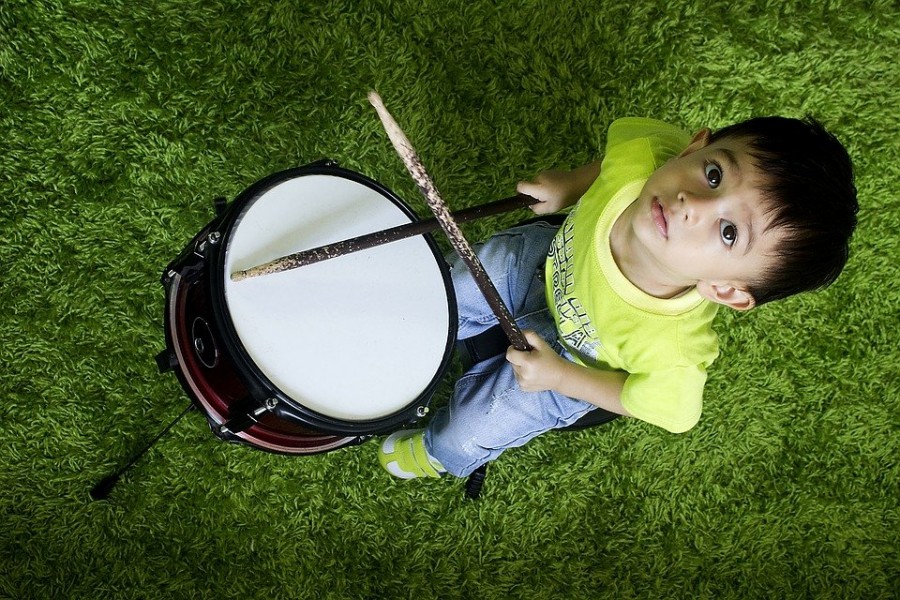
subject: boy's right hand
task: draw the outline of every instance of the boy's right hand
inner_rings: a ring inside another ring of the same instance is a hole
[[[600,173],[600,162],[596,161],[570,171],[550,170],[539,173],[533,181],[518,182],[517,192],[536,198],[540,201],[530,207],[537,214],[548,214],[557,212],[575,204],[588,189]]]
[[[575,203],[570,198],[568,187],[570,175],[567,171],[549,170],[540,173],[531,181],[522,181],[517,184],[517,191],[535,198],[539,201],[530,207],[537,214],[541,215],[555,213]]]

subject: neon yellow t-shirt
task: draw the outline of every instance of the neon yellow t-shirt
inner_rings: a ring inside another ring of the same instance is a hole
[[[718,340],[711,327],[718,305],[705,299],[694,289],[672,299],[661,299],[648,295],[629,281],[616,266],[610,247],[610,233],[617,218],[638,196],[651,173],[690,144],[690,137],[679,129],[653,119],[626,118],[615,121],[609,128],[606,152],[599,177],[580,200],[555,237],[546,265],[548,302],[555,319],[560,338],[579,363],[590,367],[628,372],[621,400],[629,414],[675,433],[685,432],[698,422],[702,409],[702,395],[708,367],[718,355]]]

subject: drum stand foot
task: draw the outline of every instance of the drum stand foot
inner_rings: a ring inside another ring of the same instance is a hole
[[[483,464],[471,473],[466,483],[465,491],[465,495],[467,499],[476,500],[480,496],[486,475],[487,464]]]
[[[171,422],[143,448],[133,456],[127,464],[114,473],[106,477],[97,483],[90,491],[90,495],[93,500],[102,500],[107,498],[123,474],[127,471],[148,451],[165,435],[195,406],[191,403]]]

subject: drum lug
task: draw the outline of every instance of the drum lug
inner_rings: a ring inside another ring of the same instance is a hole
[[[161,278],[161,283],[164,287],[168,287],[171,282],[179,273],[173,269],[167,269],[163,274]]]
[[[247,429],[257,423],[259,418],[266,412],[271,412],[278,404],[278,398],[267,398],[262,405],[257,405],[253,410],[241,413],[233,417],[224,423],[220,424],[216,428],[218,435],[226,437],[230,434],[237,434]]]
[[[174,369],[179,363],[176,354],[167,348],[156,355],[155,360],[160,374],[161,373],[165,373]]]
[[[321,159],[308,164],[306,167],[310,167],[314,168],[319,167],[323,167],[330,168],[339,166],[339,162],[333,159],[325,158],[326,159]]]
[[[419,406],[416,410],[416,414],[418,418],[424,418],[429,412],[429,408],[426,406]]]
[[[221,240],[221,233],[217,231],[210,231],[204,239],[200,241],[196,248],[196,252],[199,257],[206,258],[208,254],[209,247],[218,245]]]

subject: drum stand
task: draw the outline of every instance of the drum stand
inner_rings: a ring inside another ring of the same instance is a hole
[[[182,412],[161,431],[146,445],[139,451],[135,453],[126,465],[115,472],[99,481],[90,491],[91,498],[96,501],[108,498],[112,490],[119,480],[122,475],[126,472],[163,437],[189,412],[194,408],[194,404],[190,403]]]

